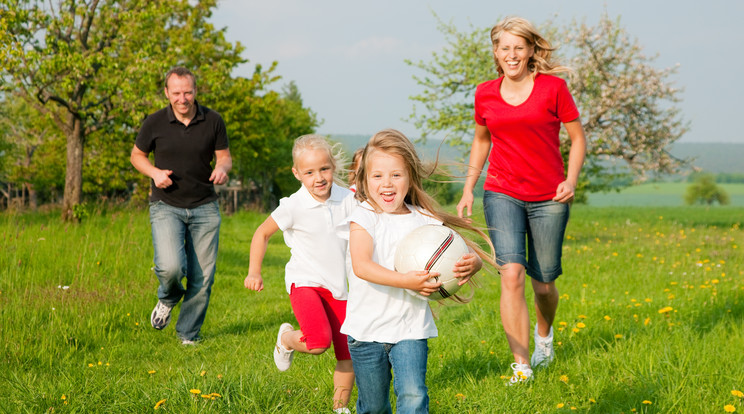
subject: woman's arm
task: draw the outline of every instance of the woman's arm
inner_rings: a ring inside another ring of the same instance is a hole
[[[487,127],[482,125],[476,124],[469,160],[468,174],[465,182],[461,199],[457,206],[457,212],[459,217],[463,217],[464,209],[468,217],[472,214],[472,208],[474,200],[473,191],[482,171],[489,154],[491,146],[491,138],[490,133]]]
[[[586,141],[585,134],[580,119],[577,119],[564,124],[571,142],[568,164],[566,175],[566,180],[559,184],[556,190],[556,195],[552,200],[558,202],[567,203],[573,200],[579,176],[586,154]]]

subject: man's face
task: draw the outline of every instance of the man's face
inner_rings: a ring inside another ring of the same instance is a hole
[[[174,112],[182,118],[192,118],[195,113],[196,109],[195,105],[196,89],[193,79],[189,76],[180,76],[173,74],[168,78],[165,90],[165,95],[169,100]]]

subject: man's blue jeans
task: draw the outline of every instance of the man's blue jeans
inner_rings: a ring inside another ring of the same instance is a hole
[[[150,203],[150,216],[154,253],[154,270],[159,280],[158,297],[160,301],[169,306],[174,306],[183,299],[176,327],[179,338],[192,340],[197,339],[206,314],[215,273],[221,217],[217,200],[191,209],[177,208],[160,201]],[[186,289],[182,284],[182,278],[186,278]]]
[[[428,353],[428,344],[426,339],[414,340],[405,340],[395,343],[362,342],[348,336],[349,351],[351,355],[358,391],[357,414],[388,414],[392,413],[389,397],[390,383],[392,378],[391,369],[394,376],[393,384],[396,397],[396,410],[397,414],[420,413],[428,413],[429,405],[428,390],[425,382]]]

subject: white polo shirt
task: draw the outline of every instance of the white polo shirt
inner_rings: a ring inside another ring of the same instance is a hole
[[[349,292],[346,317],[340,331],[360,341],[371,342],[396,343],[402,340],[422,339],[436,337],[438,333],[428,301],[408,293],[405,289],[372,283],[359,278],[350,271],[349,278]],[[436,219],[423,214],[414,206],[406,204],[411,213],[407,214],[376,214],[368,203],[364,202],[354,209],[346,222],[355,222],[366,230],[374,240],[373,261],[389,269],[394,269],[394,258],[396,249],[401,239],[414,229],[425,224],[443,224]]]
[[[345,220],[357,202],[352,198],[354,193],[333,183],[329,199],[322,203],[313,198],[307,189],[303,186],[295,193],[288,197],[282,198],[279,205],[270,215],[283,233],[286,245],[290,247],[291,257],[285,268],[285,283],[288,294],[293,283],[296,287],[322,287],[328,289],[336,299],[343,300],[347,299],[346,267],[347,240],[338,237],[335,230],[336,225]]]

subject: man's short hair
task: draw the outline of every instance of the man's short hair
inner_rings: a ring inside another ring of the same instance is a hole
[[[185,77],[187,76],[191,78],[193,83],[194,87],[196,87],[196,79],[194,74],[188,69],[181,66],[177,66],[172,68],[166,73],[165,78],[165,88],[167,89],[168,85],[167,82],[171,75],[175,75],[181,77]]]

